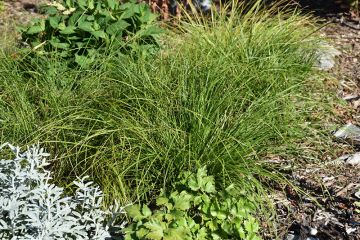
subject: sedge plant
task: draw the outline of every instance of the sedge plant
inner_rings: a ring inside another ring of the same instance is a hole
[[[117,199],[123,204],[139,200],[150,202],[162,189],[166,192],[182,171],[193,171],[206,165],[209,173],[214,176],[217,187],[224,187],[234,183],[235,190],[244,195],[255,196],[261,206],[266,192],[261,178],[284,179],[260,161],[260,157],[268,153],[291,152],[301,155],[301,149],[296,147],[296,143],[307,137],[303,122],[310,116],[308,110],[299,107],[299,101],[304,106],[315,104],[309,97],[312,90],[305,87],[310,76],[314,75],[313,67],[318,39],[313,33],[310,19],[295,12],[279,13],[277,8],[264,10],[257,4],[243,12],[233,4],[231,8],[204,18],[200,17],[182,23],[161,40],[163,48],[155,55],[141,55],[140,57],[111,53],[96,61],[93,68],[69,68],[65,60],[50,58],[26,70],[15,60],[5,56],[0,57],[0,114],[1,141],[9,141],[19,144],[39,142],[56,157],[52,164],[55,180],[64,184],[77,176],[88,175],[100,185],[109,203]]]

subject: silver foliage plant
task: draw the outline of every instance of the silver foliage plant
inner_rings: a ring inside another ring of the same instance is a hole
[[[0,146],[0,152],[4,152],[5,149],[10,149],[14,156],[12,159],[6,160],[4,159],[0,160],[0,239],[37,239],[41,240],[50,239],[110,239],[109,226],[112,223],[105,224],[105,220],[109,214],[115,216],[115,211],[104,211],[101,209],[102,197],[102,191],[90,181],[86,181],[86,177],[74,182],[77,187],[74,196],[64,196],[63,188],[58,187],[53,184],[49,183],[51,176],[51,172],[43,168],[50,164],[47,160],[49,154],[45,153],[43,149],[36,146],[31,147],[22,153],[20,148],[6,143]],[[122,212],[123,208],[116,207],[116,214]]]

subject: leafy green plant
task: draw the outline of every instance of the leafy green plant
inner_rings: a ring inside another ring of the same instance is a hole
[[[114,56],[110,54],[99,60],[99,67],[87,69],[69,68],[66,61],[50,58],[35,69],[24,69],[21,64],[0,50],[0,85],[1,93],[0,110],[1,114],[0,121],[1,142],[9,141],[25,144],[41,142],[57,159],[52,167],[56,184],[63,187],[77,176],[90,175],[105,193],[104,203],[111,205],[115,199],[122,205],[139,201],[149,202],[163,188],[172,186],[180,172],[193,170],[194,166],[208,166],[208,172],[215,177],[218,186],[224,189],[232,182],[237,189],[244,189],[257,195],[257,205],[263,214],[273,214],[273,209],[263,205],[267,195],[261,181],[254,177],[283,181],[283,176],[276,173],[275,164],[260,160],[270,158],[272,154],[288,159],[312,161],[325,153],[330,155],[336,153],[327,133],[319,135],[332,103],[323,81],[313,71],[312,55],[319,46],[308,19],[296,14],[290,15],[255,13],[245,15],[234,9],[230,16],[226,12],[205,23],[189,22],[179,25],[176,32],[162,37],[163,48],[160,53],[148,58],[134,59],[128,56]],[[308,148],[314,141],[318,143],[315,148]],[[320,121],[312,121],[314,112]]]
[[[169,194],[163,193],[156,199],[157,209],[153,211],[146,205],[133,205],[127,208],[127,214],[133,219],[133,223],[123,231],[126,233],[126,239],[151,239],[155,240],[166,239],[228,239],[261,239],[256,235],[260,226],[256,219],[251,215],[255,212],[255,208],[251,201],[245,198],[236,198],[233,184],[223,191],[217,192],[215,188],[215,182],[213,176],[208,176],[206,168],[199,168],[196,174],[189,172],[182,174],[182,178],[176,185],[176,190]]]
[[[55,53],[64,58],[69,58],[78,64],[83,66],[93,62],[99,49],[105,49],[111,46],[124,47],[124,43],[131,38],[136,40],[136,44],[142,45],[147,49],[157,46],[157,36],[162,31],[153,23],[157,16],[153,14],[145,3],[139,4],[133,1],[122,4],[117,0],[65,0],[60,2],[54,2],[42,7],[42,9],[47,16],[47,19],[40,18],[33,21],[32,25],[26,28],[20,28],[22,35],[22,40],[26,43],[37,53],[41,55],[49,53]]]

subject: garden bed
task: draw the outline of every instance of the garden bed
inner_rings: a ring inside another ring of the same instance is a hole
[[[240,16],[229,11],[207,22],[191,19],[176,29],[169,27],[159,41],[161,46],[158,52],[149,54],[147,49],[131,45],[132,54],[126,55],[111,52],[96,61],[92,68],[75,66],[60,58],[34,58],[29,62],[19,62],[21,55],[13,41],[21,37],[14,32],[14,25],[38,16],[36,2],[5,1],[6,10],[0,13],[0,27],[5,33],[1,39],[3,54],[0,59],[1,119],[1,141],[25,145],[40,142],[55,158],[51,167],[57,184],[64,187],[78,176],[89,175],[105,193],[105,206],[113,203],[115,199],[122,205],[140,202],[154,208],[154,199],[164,190],[170,191],[179,174],[186,170],[193,171],[207,165],[209,174],[214,175],[216,186],[221,189],[232,183],[241,195],[258,203],[258,219],[263,219],[261,232],[264,238],[309,237],[316,239],[358,239],[359,229],[354,194],[360,186],[357,170],[344,166],[329,166],[329,162],[355,149],[350,145],[334,140],[330,131],[349,121],[357,123],[356,111],[360,105],[355,101],[350,101],[353,111],[337,98],[359,94],[358,50],[358,34],[349,26],[354,26],[354,19],[342,18],[342,25],[338,23],[324,28],[324,35],[335,39],[333,44],[343,52],[338,66],[330,76],[313,69],[317,47],[323,41],[319,35],[314,35],[313,20],[296,14],[280,14],[275,19],[272,12],[257,11]],[[340,80],[342,87],[339,91],[334,75]],[[275,211],[279,220],[275,220]]]

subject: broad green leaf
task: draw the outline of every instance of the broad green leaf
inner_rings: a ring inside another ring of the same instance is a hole
[[[135,14],[134,7],[133,9],[132,7],[127,9],[121,14],[120,19],[125,19],[132,18]]]
[[[180,210],[184,211],[189,209],[191,206],[192,195],[188,194],[186,191],[182,191],[178,196],[173,199],[174,201],[174,208]]]
[[[169,222],[173,220],[174,220],[174,216],[171,214],[166,214],[163,216],[164,218],[165,219]]]
[[[45,9],[45,14],[51,16],[51,15],[55,15],[58,11],[56,7],[52,6],[47,7],[43,8]]]
[[[217,211],[221,210],[220,209],[219,203],[218,202],[216,198],[212,203],[210,207],[210,214],[215,217],[217,216]]]
[[[115,3],[116,0],[107,0],[108,5],[110,8],[110,9],[114,10],[115,8],[116,1]]]
[[[202,167],[197,170],[197,174],[196,175],[198,179],[201,179],[207,176],[207,170],[205,165],[204,167]]]
[[[100,30],[98,31],[94,31],[90,33],[97,38],[99,38],[106,39],[107,37],[106,33],[104,31]]]
[[[125,3],[120,5],[119,9],[121,10],[125,10],[128,9],[133,8],[133,3],[129,2],[127,2]]]
[[[85,46],[87,44],[84,42],[76,42],[75,45],[79,48],[81,48]]]
[[[96,22],[94,22],[93,26],[96,31],[100,30],[101,26]]]
[[[65,23],[64,22],[60,22],[62,23],[59,23],[57,28],[60,30],[64,30],[66,27]]]
[[[225,190],[225,191],[231,195],[234,195],[235,188],[234,184],[232,184],[228,186]]]
[[[208,181],[205,185],[203,190],[208,193],[212,193],[215,192],[215,187],[213,181]]]
[[[112,24],[107,27],[106,32],[111,35],[117,35],[119,34],[128,27],[131,25],[125,21],[120,19],[116,22]]]
[[[88,7],[91,11],[92,10],[95,8],[94,4],[94,0],[88,0]]]
[[[75,26],[76,24],[79,20],[79,18],[83,16],[81,11],[76,11],[76,12],[72,14],[68,21],[68,25],[70,25]]]
[[[163,238],[164,234],[163,229],[160,223],[154,220],[151,220],[143,225],[150,231],[146,236],[146,238],[153,240],[161,240]]]
[[[152,215],[152,213],[150,209],[147,205],[143,205],[142,212],[142,213],[144,217],[148,217]]]
[[[75,33],[75,31],[76,27],[72,26],[69,26],[65,27],[62,31],[61,29],[60,33],[63,34],[67,35]]]
[[[88,56],[94,56],[99,52],[95,49],[88,49],[87,48]]]
[[[159,206],[167,204],[169,201],[169,199],[165,197],[158,197],[156,200],[156,205]]]
[[[147,26],[149,27],[145,27],[137,32],[136,34],[141,37],[145,37],[150,36],[155,37],[159,35],[160,34],[165,33],[163,32],[165,31],[160,28],[156,26]]]
[[[194,177],[191,177],[188,182],[188,185],[190,189],[194,191],[198,191],[200,188],[200,187],[197,181]]]
[[[91,32],[95,31],[93,27],[92,28],[92,23],[87,21],[82,21],[78,23],[78,27],[82,30],[89,32]]]
[[[66,39],[69,40],[79,40],[82,38],[78,36],[67,36]]]
[[[65,58],[69,56],[69,51],[62,51],[59,56],[63,58]]]
[[[86,0],[77,0],[77,3],[81,9],[85,10],[87,7],[87,5]]]
[[[220,235],[216,233],[211,233],[211,236],[213,240],[221,240],[222,239]]]
[[[249,235],[248,233],[247,240],[261,240],[261,238],[254,233],[250,233]]]
[[[157,15],[152,13],[150,12],[152,11],[141,11],[142,15],[139,17],[138,18],[141,23],[150,23],[154,21],[155,19],[156,21]]]
[[[66,7],[69,8],[73,7],[73,4],[72,6],[73,2],[72,0],[65,0]]]
[[[200,228],[199,224],[196,223],[193,219],[189,217],[188,219],[187,217],[187,221],[188,227],[194,230],[198,230]]]
[[[254,233],[258,232],[259,228],[259,226],[255,219],[256,218],[254,218],[250,216],[249,219],[244,221],[244,225],[245,229],[248,233]]]
[[[197,195],[197,196],[194,197],[194,205],[198,205],[202,203],[202,196]]]
[[[94,15],[90,15],[86,17],[86,20],[90,21],[94,21],[95,19]]]
[[[53,40],[51,40],[49,41],[52,46],[56,48],[63,49],[69,49],[70,45],[71,44],[65,43],[57,42]]]
[[[241,227],[236,229],[240,238],[241,239],[245,239],[246,237],[246,235],[244,229]]]
[[[208,238],[207,229],[205,227],[201,227],[203,228],[200,228],[198,232],[197,231],[196,239],[199,240],[206,240],[210,239]]]
[[[93,64],[94,59],[89,57],[76,54],[75,57],[75,62],[80,66],[85,68],[89,66],[92,62]]]
[[[165,233],[165,237],[164,235],[163,240],[181,240],[192,239],[191,236],[190,229],[187,229],[183,227],[177,227],[179,228],[174,228],[168,229]]]
[[[133,218],[134,221],[139,221],[143,219],[144,218],[142,213],[140,211],[140,205],[132,205],[126,208],[125,209],[127,213],[129,216],[129,217]]]
[[[243,227],[242,226],[243,221],[242,218],[234,217],[232,222],[233,222],[234,227],[239,228]]]
[[[55,29],[58,27],[59,23],[61,18],[58,16],[52,16],[54,17],[50,17],[48,18],[50,26]]]
[[[225,211],[218,211],[216,217],[221,220],[222,220],[226,219],[227,215]]]
[[[45,31],[45,20],[43,19],[36,21],[35,25],[31,26],[27,31],[27,34],[35,34]]]
[[[149,232],[149,230],[144,227],[141,227],[140,229],[136,231],[136,237],[138,237],[140,239],[144,239],[145,237]]]
[[[221,224],[221,226],[222,230],[226,232],[228,234],[232,234],[233,230],[233,228],[232,224],[228,221],[223,221]]]
[[[218,224],[216,220],[212,220],[207,222],[206,221],[206,225],[205,223],[206,227],[207,227],[212,231],[216,231],[218,228]]]
[[[231,206],[229,213],[234,216],[237,216],[238,215],[238,211],[236,207],[237,206]]]
[[[36,34],[41,32],[45,30],[45,29],[40,26],[34,26],[30,27],[27,31],[27,34]]]

